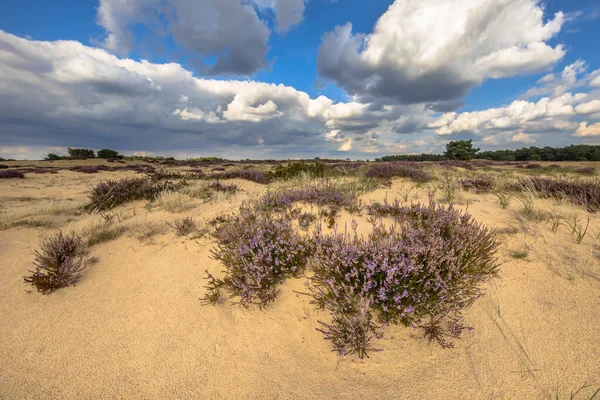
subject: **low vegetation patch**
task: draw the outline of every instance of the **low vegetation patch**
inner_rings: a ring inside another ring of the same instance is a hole
[[[169,224],[175,231],[178,236],[186,236],[191,233],[195,231],[197,227],[196,223],[192,217],[185,217],[187,218],[179,219],[174,221],[173,225]]]
[[[408,178],[415,182],[424,183],[431,181],[432,179],[430,174],[412,163],[407,163],[398,162],[394,163],[388,163],[376,165],[370,168],[364,175],[369,178],[386,179],[390,179],[394,177],[401,177]]]
[[[83,207],[87,212],[97,211],[105,211],[131,201],[144,199],[153,201],[162,192],[174,190],[176,186],[169,181],[155,181],[146,177],[141,178],[126,178],[119,180],[107,180],[98,182],[96,185],[92,186],[88,194],[89,202]]]
[[[221,261],[225,269],[223,278],[218,279],[208,273],[208,292],[203,301],[209,304],[217,304],[221,295],[221,290],[225,290],[233,297],[239,297],[239,304],[247,307],[253,304],[263,307],[275,299],[279,291],[278,287],[286,278],[299,275],[304,269],[311,249],[293,228],[289,219],[282,213],[265,214],[244,206],[238,215],[225,218],[218,223],[213,235],[216,240],[216,247],[212,251],[214,259]]]
[[[24,173],[20,171],[16,170],[4,169],[0,171],[0,179],[24,179],[25,177]]]
[[[86,247],[82,239],[74,233],[68,235],[60,231],[54,236],[49,237],[42,242],[41,250],[35,252],[34,271],[30,271],[32,275],[24,277],[24,282],[30,284],[43,294],[49,294],[58,289],[62,288],[75,284],[80,279],[82,271],[89,265],[90,261],[86,255]]]
[[[520,178],[518,182],[521,189],[526,190],[534,190],[541,197],[548,197],[561,199],[566,197],[574,204],[585,206],[591,213],[600,210],[600,183],[597,179],[589,180],[582,180],[558,178],[548,178],[537,176],[534,177]]]
[[[464,190],[472,190],[479,194],[483,193],[487,193],[491,192],[494,188],[495,181],[491,176],[484,174],[479,174],[474,177],[466,179],[459,180],[459,183]]]
[[[208,186],[208,188],[213,190],[219,192],[230,194],[234,194],[241,190],[238,185],[234,184],[230,184],[224,183],[220,181],[214,181],[216,182],[211,182]]]
[[[313,163],[301,162],[295,162],[284,166],[282,165],[277,166],[275,170],[269,171],[267,175],[270,180],[282,180],[284,181],[296,178],[304,174],[314,178],[320,178],[325,176],[325,165],[320,162]]]
[[[471,219],[469,215],[453,209],[436,206],[432,203],[428,206],[421,205],[401,206],[396,203],[385,211],[379,210],[380,215],[393,216],[398,223],[389,227],[376,223],[372,233],[365,239],[357,234],[343,234],[319,235],[316,241],[315,254],[310,263],[314,275],[310,279],[310,291],[317,306],[328,309],[335,318],[325,337],[337,337],[334,347],[341,355],[350,354],[366,355],[370,346],[368,338],[377,336],[374,323],[369,320],[371,316],[383,324],[398,323],[408,326],[420,326],[424,331],[425,336],[445,347],[453,347],[445,338],[459,336],[465,327],[460,324],[460,312],[482,294],[481,285],[498,273],[495,235]],[[351,326],[357,324],[369,334],[339,336],[339,332],[354,332]],[[354,316],[349,319],[337,318],[341,315]]]

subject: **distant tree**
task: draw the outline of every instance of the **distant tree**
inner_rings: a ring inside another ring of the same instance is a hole
[[[91,149],[75,148],[68,148],[68,151],[70,158],[75,159],[83,159],[94,158],[95,156],[94,151]]]
[[[51,153],[44,159],[47,160],[60,160],[64,158],[64,157],[56,155],[56,154]]]
[[[448,159],[461,160],[470,160],[474,158],[479,150],[478,148],[474,148],[472,144],[472,140],[460,140],[456,141],[452,141],[447,144],[446,149],[445,155]]]
[[[6,161],[4,158],[0,157],[0,161]]]
[[[117,151],[109,149],[102,149],[97,152],[97,156],[98,158],[107,159],[116,158],[120,158],[122,157]]]

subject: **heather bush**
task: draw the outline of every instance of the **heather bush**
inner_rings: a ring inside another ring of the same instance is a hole
[[[285,190],[279,190],[267,191],[258,204],[259,207],[266,210],[275,209],[280,210],[288,208],[297,202],[302,202],[314,204],[320,206],[332,206],[340,208],[351,208],[355,207],[358,201],[358,196],[360,188],[336,183],[330,180],[327,180],[303,185],[302,187]]]
[[[216,182],[211,182],[208,186],[208,188],[216,191],[230,194],[234,194],[241,190],[238,185],[234,184],[227,184],[220,181],[214,181]]]
[[[262,213],[251,207],[241,207],[239,215],[227,217],[215,222],[216,227],[213,235],[216,241],[216,247],[211,251],[214,259],[221,261],[225,269],[223,278],[217,279],[207,271],[208,277],[207,293],[202,300],[207,304],[214,304],[219,301],[221,289],[226,290],[231,296],[239,297],[239,304],[247,307],[255,303],[262,307],[273,301],[279,292],[278,285],[291,276],[297,276],[304,270],[311,247],[293,228],[287,215],[283,213]]]
[[[597,179],[591,180],[580,180],[545,178],[538,176],[532,176],[534,177],[520,178],[518,182],[518,188],[522,190],[533,190],[537,192],[540,197],[549,197],[561,199],[565,197],[575,204],[585,206],[591,213],[600,210],[600,183]]]
[[[465,179],[459,180],[459,183],[464,190],[473,190],[479,194],[484,193],[488,193],[494,189],[494,180],[491,176],[484,174],[479,174],[474,177],[469,179]]]
[[[21,171],[13,170],[0,170],[0,179],[24,179],[25,175]]]
[[[36,270],[30,271],[32,275],[24,277],[25,283],[31,284],[40,292],[44,294],[49,294],[58,289],[69,286],[76,283],[80,279],[82,271],[88,266],[90,261],[86,256],[86,248],[84,243],[81,238],[74,233],[66,235],[60,230],[55,236],[47,238],[42,242],[41,251],[36,251],[34,265]]]
[[[399,202],[368,207],[373,215],[394,217],[397,224],[390,227],[375,223],[373,231],[366,240],[357,234],[354,226],[354,234],[344,234],[318,235],[315,246],[315,254],[310,264],[314,274],[310,279],[310,288],[315,304],[323,308],[333,304],[338,309],[333,312],[351,313],[356,304],[368,304],[379,321],[385,324],[398,323],[405,325],[421,326],[430,339],[434,338],[445,347],[451,346],[443,337],[458,337],[464,327],[457,322],[460,312],[482,294],[481,284],[497,274],[498,266],[495,256],[497,245],[495,235],[477,223],[467,214],[454,209],[437,206],[432,202],[427,206],[421,205],[401,206]],[[347,347],[365,349],[369,346],[364,340],[365,335],[361,335],[360,343],[348,343]],[[363,314],[361,318],[366,318],[369,314]]]
[[[581,168],[575,168],[573,172],[584,175],[596,175],[596,169],[593,167],[583,167]]]
[[[175,220],[173,225],[168,225],[175,229],[177,236],[186,236],[196,230],[197,226],[193,218],[191,217],[186,217],[186,218]]]
[[[71,171],[83,173],[87,173],[89,174],[93,173],[97,173],[101,170],[96,166],[77,166],[70,168]]]
[[[267,176],[262,172],[253,170],[240,170],[232,172],[233,177],[250,181],[261,184],[268,184],[269,180]]]
[[[432,179],[431,175],[425,171],[419,168],[413,163],[387,163],[376,165],[370,168],[365,174],[366,178],[389,179],[396,177],[405,177],[419,183],[425,183],[431,181]]]
[[[8,169],[9,167],[9,166],[4,164],[0,164],[0,169]]]
[[[83,207],[87,211],[103,211],[108,210],[130,201],[146,199],[147,200],[153,200],[162,192],[175,189],[175,185],[168,181],[156,181],[146,178],[126,178],[119,180],[107,180],[98,182],[97,184],[90,188],[88,195],[89,202]]]

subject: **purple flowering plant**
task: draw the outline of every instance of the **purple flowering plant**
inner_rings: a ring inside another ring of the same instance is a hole
[[[311,245],[299,235],[293,227],[289,218],[285,213],[265,214],[245,205],[237,215],[227,217],[218,222],[213,235],[216,240],[216,247],[211,251],[214,259],[221,261],[225,269],[223,278],[217,279],[208,272],[208,294],[202,299],[207,304],[216,304],[221,296],[221,289],[226,290],[233,297],[239,297],[239,304],[247,307],[253,304],[263,307],[275,299],[279,291],[278,287],[286,278],[299,275],[303,272],[311,251]]]

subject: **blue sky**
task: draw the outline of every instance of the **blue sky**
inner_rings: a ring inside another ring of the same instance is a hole
[[[214,154],[234,158],[311,157],[371,158],[388,153],[441,152],[448,140],[471,138],[484,149],[600,142],[600,4],[594,0],[516,0],[509,2],[501,0],[369,0],[171,0],[163,3],[153,0],[127,0],[75,1],[58,5],[43,1],[4,0],[0,17],[0,112],[0,157],[38,158],[50,150],[61,152],[67,147],[116,148],[126,153],[167,154],[185,157]]]

